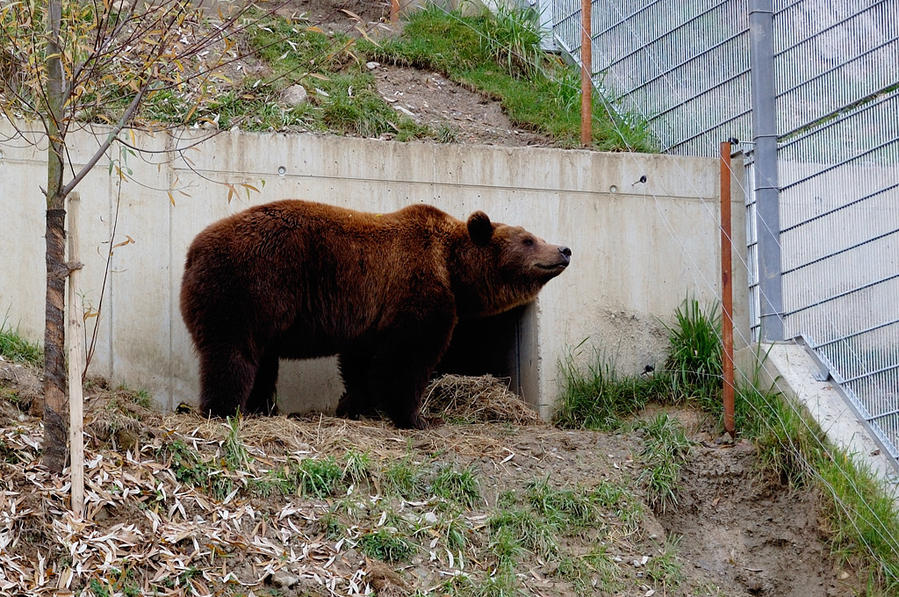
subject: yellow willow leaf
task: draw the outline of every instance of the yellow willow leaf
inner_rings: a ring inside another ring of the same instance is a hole
[[[227,202],[230,203],[232,199],[232,197],[237,194],[236,193],[234,186],[230,184],[226,183],[225,183],[227,187],[228,186],[229,190],[227,198]]]
[[[362,34],[365,39],[377,47],[382,47],[374,39],[370,37],[368,33],[361,27],[357,24],[354,28]]]
[[[174,206],[176,205],[174,197],[172,192],[170,191],[168,191],[168,196],[170,200],[171,205]]]
[[[116,248],[128,245],[129,244],[134,244],[135,242],[133,238],[128,235],[126,235],[126,240],[122,241],[118,243],[114,244],[112,248]]]
[[[314,26],[310,26],[305,29],[308,31],[319,33],[324,33],[324,32],[320,27]]]
[[[361,22],[361,17],[355,13],[347,9],[340,9],[340,11],[346,14],[352,18],[356,20]]]
[[[175,64],[179,71],[184,71],[184,69],[183,65],[181,61],[177,59],[172,59],[173,63]]]
[[[95,310],[91,309],[84,313],[83,318],[85,321],[90,318],[94,318],[99,316],[99,312]]]
[[[194,104],[185,116],[183,120],[186,122],[190,120],[190,119],[196,111],[199,106],[199,100],[198,102]]]
[[[318,73],[309,73],[309,76],[322,80],[326,81],[330,81],[331,80],[328,76]]]

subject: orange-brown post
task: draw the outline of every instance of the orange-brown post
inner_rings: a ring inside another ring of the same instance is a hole
[[[581,90],[582,94],[581,111],[581,144],[589,147],[592,143],[592,62],[591,19],[591,0],[581,0],[582,12],[581,53]]]
[[[391,23],[395,23],[398,22],[400,5],[398,0],[391,0],[390,19]]]
[[[734,386],[732,296],[732,280],[731,269],[732,265],[731,244],[731,142],[722,142],[720,146],[720,181],[721,247],[722,297],[722,348],[724,425],[727,432],[733,439],[735,435],[734,414]]]

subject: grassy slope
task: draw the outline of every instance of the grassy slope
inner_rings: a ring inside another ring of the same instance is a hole
[[[738,433],[756,444],[762,469],[790,487],[818,487],[823,494],[833,553],[841,558],[850,558],[863,562],[869,576],[870,594],[897,594],[899,584],[899,512],[879,486],[873,475],[844,451],[830,444],[816,422],[773,388],[761,388],[753,381],[737,385],[735,422]],[[719,390],[721,365],[720,320],[716,305],[703,310],[695,300],[687,300],[677,311],[669,333],[669,358],[663,371],[637,378],[620,377],[600,354],[585,370],[574,366],[572,359],[562,365],[566,386],[554,421],[562,427],[610,430],[623,427],[626,418],[642,409],[649,400],[672,404],[691,404],[713,415],[723,430]],[[666,420],[658,419],[645,427],[649,438],[643,459],[647,468],[641,477],[650,502],[658,504],[676,503],[678,470],[685,450],[683,435]]]
[[[410,15],[401,36],[380,42],[379,46],[366,42],[359,47],[375,60],[442,72],[450,78],[499,100],[514,123],[554,136],[560,145],[572,147],[579,144],[580,120],[580,89],[577,71],[554,57],[548,57],[539,52],[539,36],[529,29],[531,14],[501,12],[495,16],[462,17],[458,12],[447,12],[439,7],[429,6]],[[644,127],[633,125],[605,109],[600,101],[593,101],[593,143],[597,150],[654,151],[650,136]]]

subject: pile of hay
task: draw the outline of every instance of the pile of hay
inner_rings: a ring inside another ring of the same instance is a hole
[[[531,425],[539,423],[539,416],[520,397],[509,389],[509,379],[503,380],[487,375],[474,377],[448,374],[434,380],[425,391],[422,411],[425,416],[438,417],[446,419],[459,419],[469,422],[501,422],[522,425]]]

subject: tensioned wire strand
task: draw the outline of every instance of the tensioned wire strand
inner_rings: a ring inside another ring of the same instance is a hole
[[[797,417],[809,435],[829,457],[867,509],[869,514],[878,524],[872,526],[876,532],[895,554],[899,555],[899,538],[891,537],[885,523],[869,505],[853,479],[840,464],[839,459],[834,457],[832,448],[820,440],[817,433],[808,423],[803,412],[786,396],[783,401]],[[822,476],[794,443],[789,433],[785,433],[791,452],[801,459],[806,468],[818,482],[822,486],[828,491],[834,503],[846,516],[855,530],[858,538],[873,558],[879,561],[879,557],[865,538],[852,515],[864,515],[842,501],[835,488]],[[663,220],[671,237],[679,243],[683,255],[687,255],[695,269],[699,273],[702,282],[713,295],[717,295],[717,285],[707,279],[690,254],[685,245],[673,229],[670,220],[660,208],[658,195],[643,193],[653,198],[655,208]],[[769,410],[774,413],[780,428],[787,432],[787,425],[777,412],[774,404],[768,400],[766,394],[754,387],[746,373],[738,371],[742,382],[753,389]],[[614,112],[614,108],[610,106],[602,93],[598,93],[599,98],[610,113],[614,126],[622,142],[632,150]],[[485,37],[479,31],[457,15],[441,7],[437,7],[450,17],[465,25],[481,37]],[[743,184],[741,178],[731,165],[730,170],[736,185],[745,196],[747,190]],[[742,265],[748,269],[748,265],[743,256],[743,247],[735,246],[731,237],[727,239],[734,247]],[[717,225],[717,215],[705,200],[701,200],[705,210]],[[751,347],[752,343],[738,327],[736,331],[742,341]],[[785,396],[785,389],[780,379],[775,379],[774,386]],[[676,87],[668,81],[668,77],[662,77],[676,95]],[[752,403],[748,403],[758,417],[763,416]],[[545,76],[552,78],[541,65],[536,65]],[[881,564],[881,568],[887,575],[892,576],[888,567]],[[695,186],[690,177],[686,177],[691,185]],[[871,519],[865,517],[865,521],[871,524]],[[558,80],[557,84],[565,84]]]
[[[817,435],[814,431],[808,424],[805,418],[796,406],[787,397],[784,401],[795,413],[799,415],[799,419],[806,428],[810,435],[815,438],[819,445],[832,459],[834,463],[847,480],[858,497],[863,497],[857,486],[851,477],[845,473],[845,469],[841,468],[838,459],[834,458],[831,450],[822,442],[818,439]],[[664,221],[671,237],[678,241],[681,246],[682,253],[688,257],[694,266],[694,270],[698,273],[706,287],[715,295],[717,286],[708,281],[686,248],[684,243],[676,233],[671,225],[670,221],[663,211],[659,208],[657,195],[652,195],[658,213]],[[881,529],[876,529],[881,536],[894,552],[899,554],[899,543],[895,537],[890,536],[884,522],[877,517],[877,515],[866,502],[862,499],[870,514],[880,523]],[[802,455],[804,463],[807,467],[821,483],[827,487],[834,499],[844,510],[848,510],[846,506],[837,498],[837,494],[833,488],[814,468]],[[706,211],[713,220],[717,222],[717,215],[711,208],[706,201],[700,200]],[[742,247],[734,247],[744,267],[748,266],[743,260],[742,251]],[[735,330],[747,346],[751,344],[738,327]],[[672,93],[677,94],[677,90],[676,86],[670,83],[667,76],[662,78],[668,83]],[[792,444],[792,439],[787,433],[787,437],[790,438],[791,448],[796,455],[801,455],[797,447]],[[766,405],[770,408],[771,406],[764,394],[757,391],[758,395],[765,401]],[[783,388],[778,380],[775,380],[775,384],[783,395]],[[777,414],[781,428],[786,429],[786,424]],[[737,185],[745,195],[747,191],[739,181]],[[856,525],[856,530],[860,539],[864,542],[864,537]],[[870,546],[865,540],[865,544],[871,554],[876,556]],[[779,234],[771,236],[779,242]],[[655,62],[655,57],[649,53],[649,58]],[[688,176],[688,184],[695,185]],[[746,374],[739,372],[746,382]],[[733,239],[729,237],[729,241],[733,246]],[[632,35],[638,37],[635,32],[631,31]],[[737,182],[742,177],[736,176]],[[731,173],[734,174],[734,170],[731,166]],[[762,292],[761,287],[758,292]],[[611,105],[607,108],[611,109]],[[772,409],[772,412],[777,412]],[[647,116],[643,114],[644,118]],[[855,524],[853,519],[852,523]]]

